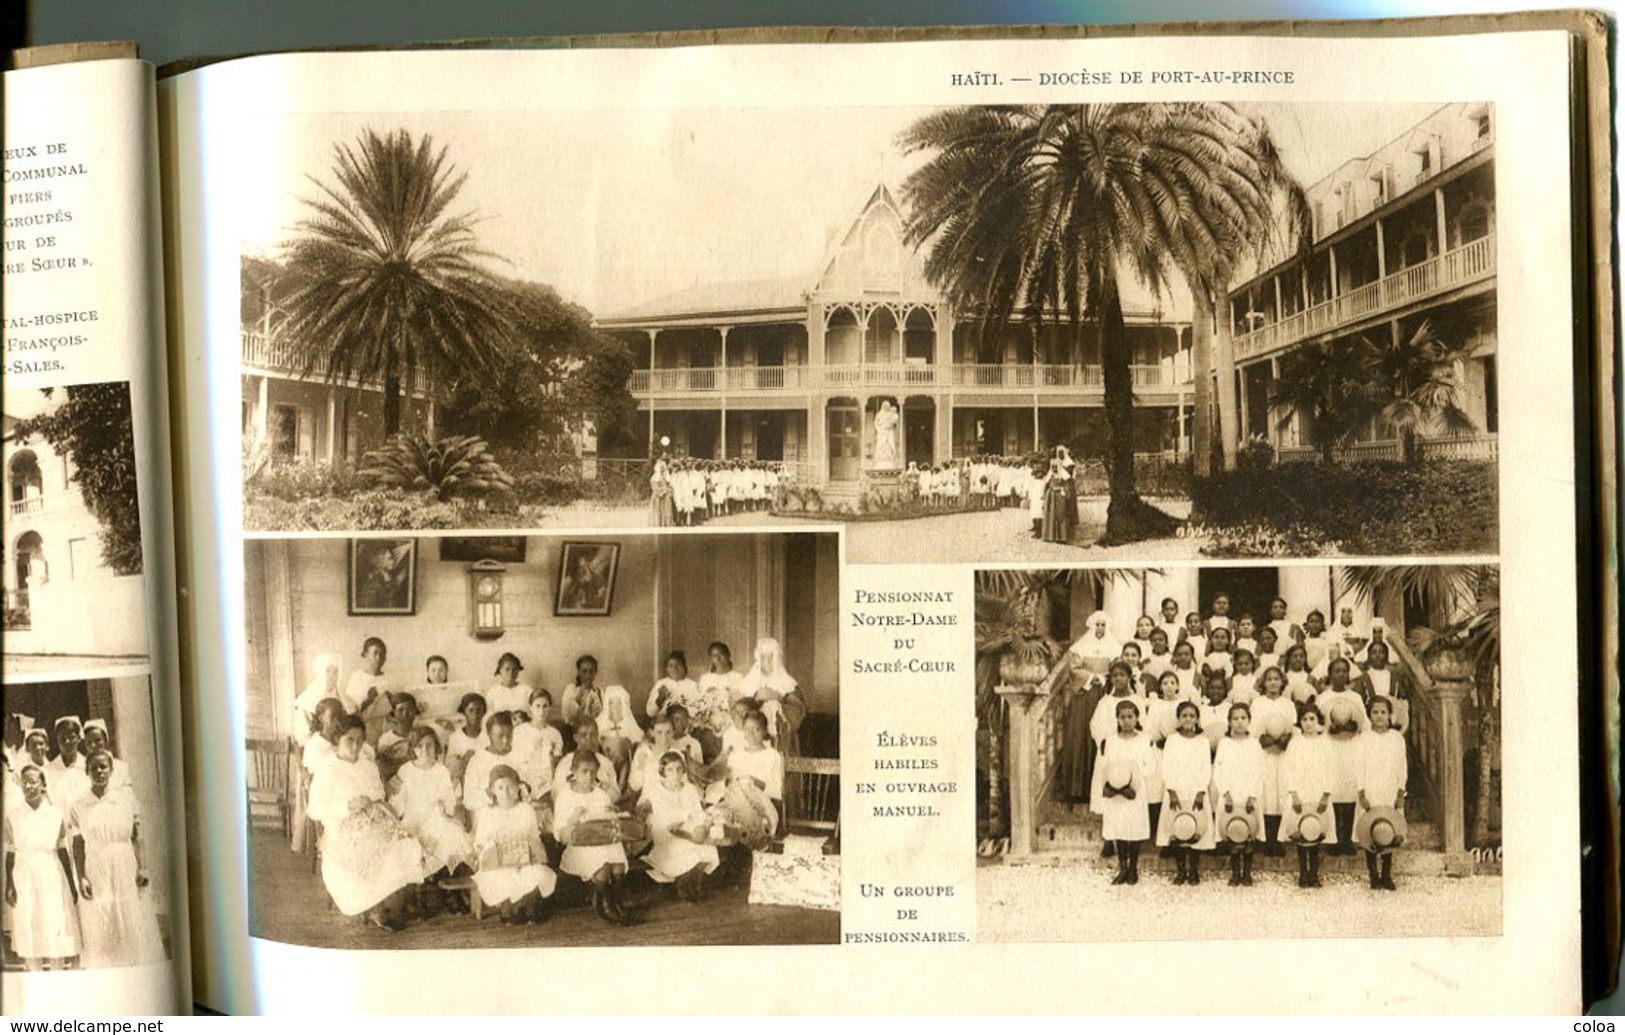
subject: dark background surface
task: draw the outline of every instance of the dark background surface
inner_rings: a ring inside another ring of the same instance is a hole
[[[547,36],[629,32],[658,32],[781,25],[816,26],[1111,24],[1208,19],[1250,20],[1387,17],[1584,6],[1615,12],[1618,0],[1602,3],[1505,2],[1447,3],[1430,0],[1312,3],[1308,0],[1149,0],[1102,3],[1079,0],[829,0],[797,4],[784,0],[600,0],[589,3],[537,3],[532,0],[353,0],[277,0],[33,0],[0,0],[0,48],[63,42],[113,39],[137,41],[143,57],[159,65],[178,60],[280,50],[435,42],[509,36]],[[1625,1014],[1625,1002],[1618,991],[1592,1009],[1594,1014]]]

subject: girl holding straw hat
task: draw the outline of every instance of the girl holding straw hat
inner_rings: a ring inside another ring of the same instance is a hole
[[[1212,849],[1215,844],[1212,829],[1211,801],[1212,761],[1208,741],[1199,728],[1199,709],[1194,703],[1186,701],[1179,704],[1176,714],[1178,724],[1174,735],[1170,736],[1163,748],[1162,777],[1164,785],[1163,807],[1156,832],[1156,844],[1173,848],[1178,865],[1176,884],[1199,884],[1200,880],[1198,851]]]
[[[1230,886],[1252,886],[1252,851],[1262,832],[1261,814],[1265,768],[1263,749],[1250,732],[1251,711],[1245,703],[1235,703],[1229,707],[1227,735],[1218,743],[1213,764],[1213,785],[1219,834],[1229,847],[1231,862]]]
[[[1263,813],[1265,850],[1274,857],[1282,854],[1282,820],[1285,797],[1281,790],[1283,757],[1292,739],[1297,717],[1296,707],[1285,694],[1285,679],[1280,669],[1272,666],[1259,676],[1259,695],[1250,705],[1252,720],[1250,724],[1261,748],[1264,769],[1261,808]]]
[[[1347,659],[1335,658],[1328,665],[1325,686],[1315,699],[1326,720],[1326,731],[1331,747],[1335,777],[1333,807],[1338,829],[1339,854],[1352,854],[1354,850],[1351,843],[1361,761],[1361,738],[1369,723],[1363,702],[1350,684],[1350,665]]]
[[[1369,730],[1358,739],[1360,747],[1357,800],[1358,812],[1354,825],[1355,840],[1365,850],[1370,886],[1379,890],[1396,890],[1392,877],[1392,853],[1404,837],[1403,808],[1408,775],[1405,739],[1402,734],[1392,727],[1392,704],[1387,697],[1378,697],[1372,702]]]
[[[1100,793],[1092,799],[1091,809],[1102,817],[1102,836],[1114,845],[1118,868],[1113,885],[1138,883],[1138,858],[1141,846],[1150,834],[1146,792],[1153,760],[1149,739],[1140,728],[1138,702],[1132,697],[1112,698],[1117,728],[1115,734],[1106,740],[1100,766]]]
[[[1300,715],[1301,732],[1292,738],[1281,760],[1282,834],[1297,845],[1299,869],[1298,887],[1320,887],[1319,852],[1322,844],[1335,844],[1337,835],[1331,812],[1331,805],[1335,776],[1329,741],[1322,732],[1322,714],[1314,704],[1309,704]]]

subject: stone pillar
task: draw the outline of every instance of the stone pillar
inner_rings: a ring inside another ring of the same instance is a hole
[[[1011,837],[1010,849],[1006,856],[1008,863],[1029,861],[1033,853],[1033,837],[1035,829],[1034,801],[1037,785],[1036,754],[1039,719],[1049,695],[1039,693],[1036,685],[1012,686],[1001,685],[996,688],[997,695],[1008,705],[1008,726],[1007,757],[1009,762],[1007,775],[1010,804],[1009,826]]]
[[[934,411],[934,462],[944,462],[952,456],[953,448],[952,436],[953,410],[951,397],[945,406],[940,400]]]
[[[1374,220],[1375,239],[1377,252],[1378,268],[1378,277],[1379,281],[1386,277],[1387,273],[1385,249],[1385,240],[1382,220],[1379,218]]]
[[[648,421],[647,454],[652,461],[658,454],[655,429],[656,343],[658,331],[651,329],[646,332],[649,338],[650,376],[650,389],[648,401]]]
[[[1437,745],[1439,754],[1437,772],[1429,775],[1435,780],[1441,833],[1447,868],[1452,874],[1471,873],[1471,862],[1467,852],[1465,821],[1465,748],[1462,725],[1462,705],[1473,693],[1473,666],[1470,658],[1455,650],[1442,650],[1431,656],[1425,665],[1434,682],[1431,693],[1438,702]]]
[[[720,338],[720,363],[718,387],[721,393],[719,412],[719,438],[717,455],[719,459],[727,459],[727,429],[728,407],[727,393],[728,383],[728,336],[731,328],[725,325],[718,327]]]

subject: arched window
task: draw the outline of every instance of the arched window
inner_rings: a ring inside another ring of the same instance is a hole
[[[37,456],[33,450],[24,448],[13,455],[7,465],[8,495],[14,514],[24,512],[29,501],[38,501],[43,494],[43,479]]]

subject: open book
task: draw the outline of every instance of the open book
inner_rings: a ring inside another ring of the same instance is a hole
[[[1577,1011],[1583,941],[1617,938],[1616,898],[1581,905],[1582,867],[1609,873],[1612,848],[1579,807],[1609,730],[1612,531],[1612,296],[1600,24],[1552,16],[1458,36],[1455,23],[1361,32],[918,38],[299,54],[231,60],[161,77],[133,58],[67,62],[5,73],[4,1003],[7,1013],[175,1012],[196,1001],[225,1012]],[[1315,957],[1307,983],[1280,961]]]

